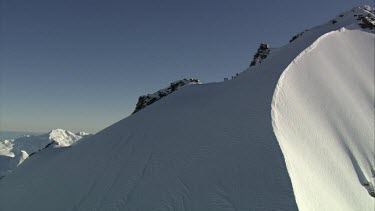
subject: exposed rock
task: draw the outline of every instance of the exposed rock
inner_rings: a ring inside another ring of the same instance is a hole
[[[293,36],[291,40],[288,41],[291,42],[292,42],[302,35],[304,32],[300,32],[302,33],[298,33],[297,35]]]
[[[268,44],[264,43],[261,43],[259,48],[258,48],[257,52],[253,57],[253,59],[250,65],[250,67],[253,66],[257,65],[255,64],[260,64],[268,55],[270,51]]]
[[[181,88],[181,87],[186,86],[192,84],[200,84],[200,81],[197,79],[188,79],[184,78],[184,79],[176,81],[170,84],[170,86],[164,89],[158,91],[152,94],[149,94],[141,96],[139,98],[134,111],[133,114],[146,107],[174,92]]]
[[[359,22],[359,25],[362,27],[360,28],[374,30],[375,28],[375,15],[370,13],[371,14],[365,15],[367,16],[362,15],[358,15],[357,21],[358,20],[362,22]]]
[[[363,184],[363,185],[367,190],[370,196],[375,197],[375,193],[374,186],[373,187],[372,183],[368,182],[366,183]]]

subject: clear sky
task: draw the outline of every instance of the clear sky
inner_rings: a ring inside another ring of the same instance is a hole
[[[355,6],[366,4],[374,6],[374,1],[354,0],[316,0],[312,1],[290,0],[191,0],[187,1],[171,0],[128,1],[112,0],[1,0],[1,8],[0,59],[1,63],[0,82],[0,131],[46,131],[57,128],[61,128],[76,131],[96,132],[128,116],[134,109],[138,96],[153,92],[166,86],[171,82],[186,77],[194,77],[206,82],[220,81],[245,69],[248,65],[252,56],[261,42],[267,42],[273,47],[284,45],[295,34],[303,30],[328,21],[340,12],[348,10]]]

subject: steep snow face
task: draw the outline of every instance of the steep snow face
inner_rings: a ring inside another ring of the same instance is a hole
[[[135,113],[144,108],[165,97],[173,92],[174,92],[182,88],[192,84],[200,84],[200,81],[197,79],[182,79],[171,83],[169,87],[162,89],[152,94],[151,94],[140,96],[135,109],[133,113]]]
[[[297,210],[295,195],[290,179],[286,164],[272,125],[271,106],[276,86],[282,73],[298,55],[324,34],[345,27],[354,31],[362,30],[354,16],[334,24],[330,22],[309,30],[289,44],[280,48],[273,48],[261,63],[251,67],[234,79],[219,83],[190,85],[174,93],[107,128],[83,142],[60,152],[45,150],[31,157],[10,176],[0,180],[0,210],[191,210]]]
[[[372,188],[374,183],[375,171],[374,159],[375,155],[374,149],[374,49],[375,35],[361,31],[343,30],[328,33],[320,38],[304,52],[299,55],[284,72],[279,81],[273,98],[272,111],[274,131],[284,154],[299,209],[304,210],[374,210],[374,193]]]
[[[64,147],[69,146],[81,139],[81,138],[90,136],[90,134],[82,132],[78,133],[80,135],[77,135],[69,131],[60,129],[56,129],[46,134],[35,136],[27,135],[16,139],[10,140],[0,141],[0,178],[4,176],[12,171],[26,159],[30,156],[52,144],[52,145]]]

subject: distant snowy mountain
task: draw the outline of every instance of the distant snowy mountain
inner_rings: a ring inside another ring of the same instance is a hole
[[[253,58],[254,64],[233,79],[218,83],[192,84],[165,96],[161,101],[158,92],[152,95],[155,99],[141,103],[137,112],[92,136],[83,142],[58,153],[43,151],[30,158],[10,175],[0,180],[0,211],[43,210],[202,210],[206,211],[231,210],[351,210],[372,211],[374,204],[375,153],[374,148],[374,63],[375,19],[373,7],[363,6],[338,15],[335,19],[294,36],[287,45],[275,49],[263,43]]]
[[[88,137],[92,135],[87,133],[81,132],[75,134],[69,131],[60,129],[55,129],[46,134],[39,135],[35,136],[31,135],[22,136],[22,137],[10,140],[0,141],[0,178],[4,176],[12,171],[18,166],[26,159],[30,156],[38,152],[47,147],[52,146],[66,147],[71,145],[84,137]]]

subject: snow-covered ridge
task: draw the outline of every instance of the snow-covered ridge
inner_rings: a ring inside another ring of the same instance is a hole
[[[136,107],[133,113],[135,113],[144,108],[165,97],[173,92],[174,92],[188,85],[195,84],[200,84],[200,81],[197,79],[188,79],[184,78],[186,79],[178,80],[176,81],[171,83],[169,87],[160,90],[152,94],[148,94],[146,95],[140,96],[136,105]]]
[[[332,99],[341,100],[337,92],[351,93],[350,88],[367,90],[372,86],[368,82],[363,83],[351,82],[347,84],[339,82],[354,75],[345,68],[338,75],[336,71],[341,69],[341,65],[349,66],[351,61],[357,66],[357,56],[363,57],[358,60],[362,68],[354,68],[355,78],[364,77],[360,80],[373,80],[367,74],[368,67],[372,65],[367,58],[371,56],[368,52],[370,36],[367,29],[362,29],[355,18],[337,23],[328,23],[311,29],[291,43],[279,48],[273,48],[262,63],[253,66],[234,79],[223,83],[215,83],[186,87],[138,113],[122,120],[98,133],[87,141],[70,148],[57,156],[44,153],[31,159],[19,168],[10,176],[0,181],[0,210],[74,210],[203,210],[207,211],[232,210],[372,210],[369,203],[372,198],[365,189],[366,184],[361,185],[350,164],[356,165],[351,156],[358,158],[358,154],[353,152],[350,147],[342,149],[336,146],[328,146],[323,156],[336,157],[334,152],[347,153],[337,166],[331,165],[331,169],[323,171],[325,164],[311,168],[305,157],[316,155],[314,146],[304,145],[305,137],[299,138],[302,155],[298,156],[309,174],[304,174],[306,182],[316,176],[322,181],[316,184],[318,189],[311,197],[301,201],[301,192],[295,185],[293,173],[296,169],[290,168],[291,158],[280,146],[285,147],[272,124],[271,105],[275,89],[284,70],[295,62],[304,74],[307,67],[316,67],[323,74],[317,74],[322,80],[313,80],[315,87],[308,82],[300,90],[300,95],[291,99],[307,100],[300,109],[287,109],[285,120],[297,112],[299,117],[310,115],[311,107],[315,105],[310,91],[315,89],[335,93]],[[324,125],[325,131],[312,131],[311,136],[329,131],[333,133],[341,131],[340,116],[333,113],[327,121],[319,121],[322,115],[312,115],[309,120],[287,130],[287,134],[291,134],[301,127],[306,129],[313,125]],[[316,49],[318,56],[310,66],[299,62]],[[355,110],[364,105],[371,108],[372,103],[355,103],[356,97],[345,99],[355,101],[349,104]],[[371,133],[370,125],[359,123],[365,134]],[[339,36],[327,43],[331,31],[338,31]],[[366,91],[357,93],[361,100],[364,94],[373,99],[371,92]],[[364,154],[359,157],[371,157],[371,146]],[[364,165],[367,178],[369,164],[360,164],[360,171]],[[319,196],[327,196],[329,203],[319,200]],[[289,101],[278,101],[277,106],[287,105]],[[323,89],[334,85],[338,81],[339,86],[327,90]],[[278,96],[291,95],[286,92],[279,92]],[[338,209],[330,209],[336,201]],[[319,51],[322,46],[325,48],[320,57]],[[341,116],[352,116],[351,111]],[[332,180],[332,184],[324,186],[327,182]],[[327,147],[317,142],[313,142],[322,147]],[[347,198],[350,191],[356,192]],[[374,114],[365,112],[361,116]],[[291,83],[290,87],[295,88],[295,83]],[[321,102],[331,102],[324,98]]]
[[[356,24],[362,28],[369,31],[373,33],[375,32],[375,9],[367,5],[363,6],[356,7],[348,11],[341,13],[327,23],[326,25],[337,25],[348,26],[352,24]],[[265,60],[270,53],[271,50],[268,44],[262,42],[254,55],[249,67],[251,67],[261,63]],[[311,29],[307,29],[293,36],[289,41],[290,43],[293,42],[303,35]]]
[[[51,146],[58,147],[66,147],[71,145],[83,138],[91,136],[91,134],[83,132],[79,132],[75,134],[69,131],[61,129],[56,129],[44,134],[35,136],[33,135],[26,135],[15,139],[9,140],[0,141],[0,177],[4,176],[12,171],[26,159],[36,153],[46,148]],[[6,159],[7,163],[4,163]]]
[[[328,24],[334,25],[336,24],[340,25],[341,24],[348,25],[348,23],[352,24],[355,23],[359,25],[362,29],[366,29],[374,33],[375,31],[375,9],[367,5],[363,6],[359,6],[354,8],[349,11],[343,12],[338,15],[333,19],[328,22]],[[301,36],[306,32],[310,30],[308,29],[295,35],[291,38],[289,42],[293,42],[294,41]]]
[[[373,32],[375,32],[375,8],[369,7],[371,6],[366,5],[361,7],[353,8],[350,12],[353,13],[353,17],[355,17],[362,29],[367,29]],[[348,11],[347,13],[343,13],[339,15],[335,18],[339,20],[342,18],[346,15],[350,15],[350,14]]]

